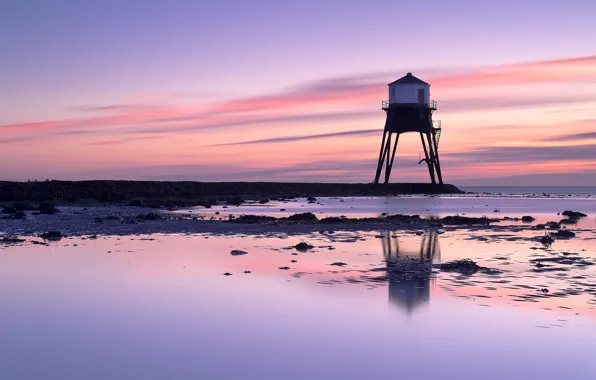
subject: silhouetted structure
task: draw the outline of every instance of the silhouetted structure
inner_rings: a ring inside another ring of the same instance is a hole
[[[438,151],[438,147],[441,131],[441,121],[433,122],[432,115],[437,108],[437,102],[430,99],[430,85],[407,72],[407,75],[389,84],[389,101],[382,101],[382,108],[387,114],[374,184],[379,182],[384,166],[384,184],[389,182],[398,142],[400,135],[407,132],[419,132],[421,139],[424,156],[418,163],[426,162],[432,183],[443,183]]]
[[[383,236],[382,241],[384,257],[386,265],[389,290],[389,301],[405,309],[411,314],[414,308],[430,300],[430,289],[433,278],[431,271],[415,270],[403,272],[405,263],[417,269],[417,264],[430,263],[439,258],[440,254],[438,239],[438,234],[434,231],[423,235],[419,250],[410,250],[400,249],[399,241],[397,236],[393,236],[388,230],[382,234]],[[398,276],[390,275],[390,273],[394,273],[396,269],[403,274]]]

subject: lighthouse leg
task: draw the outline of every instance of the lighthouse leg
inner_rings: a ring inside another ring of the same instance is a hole
[[[424,136],[422,132],[420,132],[421,140],[423,147],[425,155],[427,165],[432,184],[436,183],[435,178],[434,168],[432,164],[432,160],[427,149],[425,139],[424,141]],[[430,150],[430,145],[429,148]]]
[[[386,137],[387,133],[386,129],[383,134],[382,142],[380,150],[378,162],[377,169],[374,182],[376,184],[378,184],[380,177],[383,165],[384,160],[385,144]]]
[[[399,138],[399,133],[396,134],[396,135],[392,153],[391,156],[391,160],[390,158],[389,164],[386,168],[385,173],[385,183],[388,183],[392,169],[393,164],[396,152],[396,150]]]
[[[432,142],[431,137],[429,132],[427,132],[426,135],[428,143],[429,153],[431,165],[432,177],[431,175],[432,183],[436,185],[435,174],[435,161],[436,163],[435,151]]]
[[[436,170],[438,178],[440,184],[443,184],[441,169],[438,151],[438,146],[435,133],[432,133],[432,138],[434,146],[435,158],[435,162]]]
[[[390,156],[391,150],[390,152],[391,146],[391,142],[392,132],[389,132],[385,148],[384,156],[386,160],[385,165],[385,175],[386,175],[389,165]],[[387,183],[387,179],[386,178],[384,183]]]

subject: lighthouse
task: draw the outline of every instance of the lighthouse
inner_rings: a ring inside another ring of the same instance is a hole
[[[441,131],[440,121],[432,121],[433,112],[437,110],[437,102],[430,99],[430,85],[408,72],[407,75],[393,82],[388,84],[389,92],[388,101],[382,101],[382,109],[387,113],[374,183],[379,183],[384,169],[384,184],[389,182],[395,156],[400,135],[407,132],[420,133],[424,157],[419,156],[419,164],[426,163],[432,184],[443,183],[439,158],[438,147]]]

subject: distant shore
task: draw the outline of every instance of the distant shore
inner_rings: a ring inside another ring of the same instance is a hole
[[[148,204],[170,207],[203,205],[218,202],[239,202],[246,199],[257,200],[268,200],[303,197],[366,196],[382,196],[424,194],[454,194],[465,193],[452,184],[411,183],[371,184],[339,183],[296,183],[274,182],[198,182],[182,181],[178,182],[96,180],[98,181],[40,181],[18,182],[0,181],[0,202],[31,201],[47,201],[65,203],[95,202],[106,203],[130,203],[137,206]]]

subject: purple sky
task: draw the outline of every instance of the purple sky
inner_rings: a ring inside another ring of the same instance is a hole
[[[553,154],[572,156],[595,143],[593,138],[575,148],[562,136],[553,151],[552,140],[564,131],[574,135],[592,132],[596,91],[595,59],[578,65],[564,65],[536,80],[533,76],[539,69],[515,69],[522,64],[594,56],[596,2],[590,1],[423,1],[231,1],[146,1],[5,0],[0,14],[1,58],[0,143],[2,147],[0,173],[4,179],[51,178],[156,178],[221,179],[216,173],[250,179],[370,181],[381,136],[345,132],[379,128],[384,117],[377,104],[386,97],[386,87],[362,96],[360,84],[386,84],[409,70],[431,83],[433,93],[440,103],[438,119],[444,111],[445,176],[449,182],[481,183],[491,182],[473,162],[479,153],[487,164],[502,168],[498,152],[506,153],[507,139],[486,141],[461,133],[463,128],[524,124],[529,132],[515,144],[526,172],[518,167],[508,184],[542,184],[543,179],[519,178],[540,168],[539,174],[563,175],[562,166],[581,167],[570,184],[596,184],[584,174],[596,172],[596,156],[578,154],[574,161],[561,162]],[[440,78],[503,69],[510,80],[506,89],[491,82],[482,87],[469,80],[465,86]],[[217,105],[266,98],[268,104],[244,110],[244,114]],[[327,97],[340,86],[346,92],[349,83],[358,101],[334,102]],[[340,133],[326,138],[336,149],[326,152],[323,144],[285,138]],[[293,106],[282,109],[270,100],[284,94],[305,94]],[[232,142],[254,142],[242,145],[243,158],[222,152],[220,145]],[[416,180],[421,171],[411,161],[403,161],[403,180]],[[508,118],[490,120],[495,109],[507,109]],[[405,144],[404,155],[417,155],[418,146]],[[287,175],[293,166],[319,168]],[[479,124],[478,113],[487,110],[483,125]],[[149,117],[129,112],[145,113],[165,109]],[[255,147],[254,141],[275,139]],[[463,170],[456,161],[467,161]]]

